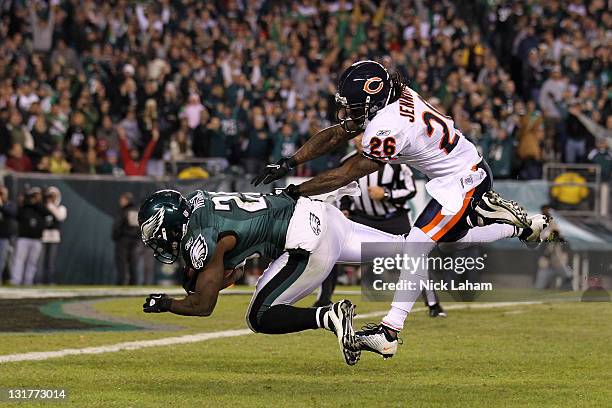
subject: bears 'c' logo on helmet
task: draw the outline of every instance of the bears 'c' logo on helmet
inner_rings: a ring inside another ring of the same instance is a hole
[[[367,79],[364,85],[363,89],[366,93],[371,94],[375,94],[379,92],[383,89],[384,85],[384,84],[383,80],[379,77],[373,77],[368,79]]]

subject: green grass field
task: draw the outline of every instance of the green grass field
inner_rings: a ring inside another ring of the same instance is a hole
[[[395,358],[385,361],[376,355],[364,353],[357,367],[344,365],[334,335],[322,330],[275,336],[251,334],[194,343],[92,355],[71,356],[38,361],[0,363],[0,388],[65,388],[69,390],[69,399],[52,406],[100,407],[319,406],[410,406],[414,407],[537,406],[566,407],[583,406],[612,407],[612,305],[608,303],[566,303],[449,310],[448,319],[430,319],[423,310],[412,313],[403,335],[404,342]],[[175,330],[79,331],[0,333],[0,355],[107,345],[124,342],[245,328],[244,316],[249,300],[248,295],[222,296],[215,312],[210,318],[188,318],[168,314],[146,315],[141,312],[141,297],[104,299],[94,304],[96,311],[104,315],[183,327]],[[387,304],[363,302],[358,296],[350,297],[358,306],[357,312],[385,311]],[[9,406],[27,406],[36,404],[16,403]],[[357,324],[380,320],[374,317]],[[303,301],[306,306],[313,298]]]

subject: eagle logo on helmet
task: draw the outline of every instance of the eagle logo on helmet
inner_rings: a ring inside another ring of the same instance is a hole
[[[372,95],[378,93],[383,89],[384,85],[384,84],[383,80],[379,77],[374,77],[367,79],[364,85],[363,90],[367,93]]]
[[[163,224],[165,211],[164,207],[161,207],[157,212],[142,224],[141,229],[142,239],[145,243],[152,238],[153,238],[162,225]]]

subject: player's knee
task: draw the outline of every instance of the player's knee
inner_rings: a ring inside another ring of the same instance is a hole
[[[282,333],[282,323],[282,319],[279,319],[279,313],[274,313],[274,308],[266,308],[255,313],[250,313],[247,319],[248,326],[254,333],[269,334],[275,334]]]
[[[261,331],[259,320],[257,317],[257,313],[252,313],[250,312],[246,317],[246,321],[249,328],[252,332],[256,333],[260,333]]]
[[[265,317],[270,308],[270,307],[264,305],[256,310],[251,309],[247,317],[247,323],[250,329],[255,333],[268,333]]]
[[[418,227],[412,227],[406,239],[407,241],[412,242],[430,243],[435,241],[431,237],[420,228]]]

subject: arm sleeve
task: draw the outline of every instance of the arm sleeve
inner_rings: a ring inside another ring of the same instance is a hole
[[[407,165],[392,166],[394,170],[393,183],[390,192],[391,198],[390,200],[393,204],[398,205],[404,204],[408,200],[415,196],[416,192],[416,186],[413,173]]]
[[[125,139],[120,137],[119,140],[120,153],[121,159],[125,167],[127,163],[132,161],[129,154],[129,151],[127,143]]]
[[[143,166],[147,163],[150,158],[157,143],[158,142],[153,139],[151,139],[151,140],[147,145],[143,154],[142,160]]]
[[[340,207],[339,207],[341,211],[350,211],[352,204],[352,200],[351,198],[347,196],[343,196],[340,200]]]
[[[399,157],[399,152],[403,149],[406,138],[402,138],[402,130],[400,125],[394,122],[393,118],[386,115],[380,118],[377,118],[367,126],[362,139],[362,146],[363,150],[362,154],[366,157],[381,162],[390,162]]]
[[[184,245],[183,251],[183,257],[187,266],[197,271],[202,270],[211,260],[214,254],[218,237],[218,231],[214,228],[209,227],[202,229],[198,229],[192,232]]]

